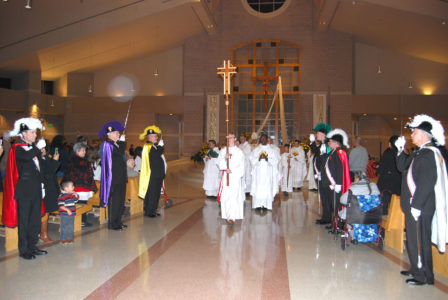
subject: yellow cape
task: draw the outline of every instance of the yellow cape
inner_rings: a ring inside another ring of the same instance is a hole
[[[142,154],[142,163],[140,172],[139,185],[138,196],[143,199],[145,198],[149,183],[151,172],[149,157],[149,153],[151,148],[153,145],[152,143],[146,143],[143,147]]]

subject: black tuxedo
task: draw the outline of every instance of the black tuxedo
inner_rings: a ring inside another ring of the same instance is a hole
[[[402,172],[401,207],[405,214],[407,250],[411,264],[411,273],[416,280],[430,282],[434,280],[432,257],[431,230],[431,225],[435,210],[435,194],[434,189],[437,179],[437,171],[434,153],[431,149],[420,148],[409,156],[403,152],[397,157],[397,164],[398,170]],[[407,178],[411,167],[412,163],[412,174],[416,187],[413,197],[408,186]],[[411,207],[421,211],[418,224],[411,213]],[[420,243],[422,266],[420,270],[417,265],[418,259],[418,247],[417,243]],[[420,240],[417,240],[417,226],[419,226]]]
[[[40,171],[41,161],[41,151],[34,145],[30,145],[27,150],[22,146],[18,146],[15,151],[16,163],[19,177],[15,189],[14,197],[17,202],[18,224],[18,234],[19,240],[18,245],[20,254],[31,254],[33,250],[37,249],[36,245],[38,241],[41,227],[42,190],[43,177]],[[39,168],[36,164],[34,158],[37,158]],[[20,143],[26,143],[22,141]]]
[[[108,228],[115,229],[121,227],[122,223],[121,219],[124,211],[124,203],[126,195],[127,171],[125,153],[126,143],[121,141],[115,143],[107,138],[106,143],[111,143],[113,147],[112,156],[112,178],[109,197],[108,203],[109,219]]]
[[[324,164],[321,175],[322,179],[321,182],[323,194],[322,195],[323,215],[322,219],[327,221],[331,219],[331,214],[335,207],[335,201],[336,203],[336,208],[338,207],[340,196],[341,198],[341,192],[337,193],[334,190],[330,189],[331,181],[327,175],[326,166],[327,165],[330,173],[335,182],[336,185],[342,185],[343,181],[343,168],[342,163],[337,152],[340,148],[329,153]]]
[[[162,157],[164,150],[164,146],[159,146],[153,145],[150,149],[149,154],[149,158],[151,173],[150,175],[148,188],[145,196],[144,203],[144,207],[145,215],[150,215],[156,213],[158,206],[162,187],[165,176],[165,165],[164,161]]]

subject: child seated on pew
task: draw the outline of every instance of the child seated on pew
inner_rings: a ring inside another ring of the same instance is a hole
[[[63,244],[69,244],[73,243],[74,233],[74,218],[76,214],[76,204],[80,196],[74,191],[74,185],[73,181],[69,180],[63,180],[61,183],[61,192],[58,198],[58,202],[60,219],[60,239]]]

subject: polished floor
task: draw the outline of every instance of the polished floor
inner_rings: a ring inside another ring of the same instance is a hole
[[[58,242],[42,245],[49,253],[32,261],[21,260],[16,252],[8,253],[0,252],[0,299],[322,299],[448,299],[448,279],[437,275],[435,286],[408,287],[399,271],[407,267],[406,256],[387,248],[382,252],[374,245],[361,244],[352,245],[343,252],[339,243],[323,227],[315,225],[314,221],[319,215],[319,204],[316,192],[301,191],[290,193],[289,197],[278,196],[274,204],[273,211],[261,213],[251,210],[250,200],[245,201],[245,219],[229,227],[220,217],[219,205],[215,201],[206,199],[201,188],[201,168],[187,163],[170,173],[167,179],[167,191],[174,204],[170,209],[161,209],[162,217],[155,219],[143,218],[140,214],[124,220],[129,227],[123,232],[110,231],[104,225],[87,228],[77,235],[73,245],[63,245]],[[57,229],[52,227],[51,238],[57,239]],[[0,247],[5,241],[0,239]]]

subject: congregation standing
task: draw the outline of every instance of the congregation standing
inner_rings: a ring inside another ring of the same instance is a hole
[[[309,153],[305,152],[299,141],[284,145],[282,151],[266,133],[253,134],[249,144],[244,136],[239,136],[239,145],[235,133],[227,134],[227,145],[220,150],[214,140],[209,140],[209,149],[205,157],[204,182],[203,187],[208,197],[217,198],[221,208],[221,217],[230,225],[244,218],[244,202],[249,194],[252,199],[252,209],[259,211],[272,211],[275,196],[281,191],[287,197],[294,191],[300,190],[308,180],[309,190],[317,190],[322,208],[322,217],[315,222],[319,225],[324,225],[334,233],[340,233],[339,217],[343,222],[347,215],[346,207],[351,196],[369,195],[388,206],[391,194],[401,194],[401,207],[405,215],[407,247],[411,268],[401,272],[409,285],[434,284],[434,279],[431,244],[437,245],[440,252],[444,252],[448,238],[447,222],[448,180],[444,130],[440,122],[427,115],[416,115],[407,126],[412,130],[411,139],[416,151],[405,151],[405,137],[392,136],[378,168],[379,186],[370,181],[366,173],[369,157],[361,137],[356,136],[353,140],[354,149],[349,152],[348,134],[340,128],[332,129],[330,125],[323,123],[317,124],[309,138],[310,142]],[[122,231],[127,227],[123,222],[124,206],[129,167],[139,175],[138,196],[144,200],[144,215],[152,219],[161,215],[158,211],[160,195],[163,190],[167,166],[164,154],[164,144],[161,129],[154,125],[146,127],[140,137],[144,142],[143,147],[132,148],[133,156],[126,152],[125,127],[119,122],[113,121],[105,123],[97,135],[105,141],[89,149],[86,138],[80,137],[75,145],[67,147],[62,136],[57,136],[50,145],[42,138],[38,138],[38,131],[44,131],[41,121],[34,118],[23,118],[16,121],[9,136],[19,138],[10,145],[6,157],[3,152],[2,161],[6,161],[4,192],[2,221],[7,226],[18,227],[19,256],[29,261],[48,252],[37,247],[39,238],[46,242],[52,241],[48,235],[48,214],[57,210],[61,217],[61,240],[64,244],[73,242],[73,217],[77,214],[76,204],[85,202],[98,191],[94,175],[99,172],[100,182],[99,198],[102,206],[109,210],[108,229]],[[354,238],[353,227],[351,227],[350,236]],[[58,186],[58,178],[63,179]]]

